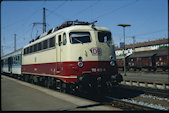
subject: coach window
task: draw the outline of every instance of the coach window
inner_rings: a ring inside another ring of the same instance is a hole
[[[66,37],[66,33],[64,33],[63,36],[63,45],[66,45],[67,42]]]
[[[14,56],[14,66],[15,64],[16,58]]]
[[[49,39],[49,47],[54,47],[55,45],[55,37],[53,37]]]
[[[20,58],[19,60],[20,57],[18,55],[18,65],[20,62]]]
[[[43,49],[47,49],[47,40],[46,40],[44,41],[43,42]]]
[[[15,56],[15,64],[17,64],[17,56]]]
[[[15,57],[13,57],[13,64],[15,64]]]
[[[16,64],[18,64],[18,57],[16,55]]]
[[[13,58],[13,65],[14,63],[14,56]]]
[[[15,64],[17,64],[17,57],[15,55]]]

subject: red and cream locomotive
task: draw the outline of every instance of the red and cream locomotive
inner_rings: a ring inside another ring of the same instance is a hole
[[[109,87],[112,85],[117,84],[122,81],[122,76],[118,73],[118,69],[116,63],[115,50],[111,33],[109,30],[103,27],[99,27],[94,25],[95,22],[92,23],[76,21],[68,21],[58,27],[54,28],[43,34],[39,36],[34,40],[33,40],[26,46],[22,50],[22,62],[21,77],[26,81],[39,84],[43,84],[48,87],[52,87],[59,88],[64,91],[79,89],[91,88],[101,88],[106,89],[104,88]]]

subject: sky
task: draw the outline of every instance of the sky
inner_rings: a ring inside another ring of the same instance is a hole
[[[96,20],[99,21],[94,25],[105,27],[109,29],[112,33],[113,41],[114,39],[115,46],[119,46],[120,42],[124,42],[123,33],[123,28],[116,25],[121,24],[130,24],[131,26],[125,28],[126,39],[125,37],[126,44],[130,44],[133,43],[133,35],[135,38],[136,43],[160,39],[164,38],[168,38],[168,0],[64,0],[46,1],[48,0],[42,1],[23,1],[2,1],[1,4],[1,56],[14,51],[14,34],[16,34],[16,49],[22,48],[28,44],[30,40],[43,32],[43,28],[41,24],[37,24],[37,25],[33,27],[33,23],[37,22],[42,23],[43,19],[43,8],[46,8],[46,15],[47,31],[54,27],[56,27],[60,25],[66,21],[72,20],[76,20],[92,22]]]

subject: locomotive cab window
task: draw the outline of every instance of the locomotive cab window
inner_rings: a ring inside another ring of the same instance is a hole
[[[63,37],[63,45],[66,45],[67,40],[66,39],[66,34],[64,32]]]
[[[103,42],[104,43],[109,42],[110,43],[112,39],[111,37],[111,33],[109,32],[98,32],[98,38],[99,42]]]
[[[58,45],[61,46],[61,35],[59,35],[58,38]]]
[[[91,42],[90,35],[90,33],[88,32],[70,32],[69,36],[70,38],[70,43],[73,44],[82,43],[80,44],[87,43]]]

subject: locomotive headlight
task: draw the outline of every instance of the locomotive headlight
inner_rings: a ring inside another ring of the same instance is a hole
[[[81,67],[83,67],[83,63],[82,62],[78,62],[78,66]]]
[[[110,64],[111,66],[115,66],[115,62],[113,61],[111,61]]]
[[[109,60],[113,60],[113,56],[108,57],[111,59]]]

